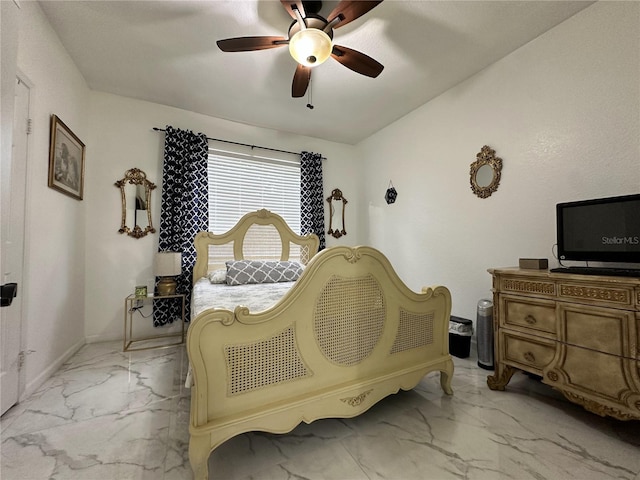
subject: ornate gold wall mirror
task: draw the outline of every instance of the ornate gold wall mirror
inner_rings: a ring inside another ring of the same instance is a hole
[[[346,198],[344,198],[340,189],[334,189],[331,194],[326,200],[330,206],[330,220],[329,229],[327,233],[335,238],[339,238],[347,234],[345,227],[345,207],[348,202]],[[341,230],[337,228],[334,230],[332,226],[335,210],[334,206],[331,201],[342,202],[342,207],[340,215],[341,218],[342,228]]]
[[[502,165],[502,159],[495,156],[495,151],[489,147],[484,145],[476,157],[476,161],[471,164],[470,169],[470,178],[471,188],[474,194],[481,198],[486,198],[496,191],[500,182]]]
[[[141,169],[133,168],[125,172],[124,178],[115,182],[115,186],[121,189],[122,217],[121,226],[118,232],[122,234],[125,233],[137,239],[145,236],[149,233],[156,233],[152,223],[151,204],[151,191],[156,188],[155,184],[147,180],[146,175]]]

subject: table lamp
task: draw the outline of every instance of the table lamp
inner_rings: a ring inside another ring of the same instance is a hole
[[[177,283],[174,277],[181,274],[181,252],[157,252],[155,260],[155,272],[156,276],[161,277],[157,285],[157,291],[159,295],[175,295]]]

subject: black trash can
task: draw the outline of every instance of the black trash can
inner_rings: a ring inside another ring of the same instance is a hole
[[[472,320],[451,316],[449,326],[449,350],[450,354],[460,358],[467,358],[470,354],[470,349],[471,339],[473,332]]]

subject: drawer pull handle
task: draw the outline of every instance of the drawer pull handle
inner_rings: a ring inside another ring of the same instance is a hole
[[[524,355],[525,360],[526,360],[530,362],[535,362],[535,357],[533,353],[531,352],[525,352]]]
[[[524,320],[525,320],[525,322],[531,325],[536,324],[537,322],[536,318],[531,315],[527,315]]]

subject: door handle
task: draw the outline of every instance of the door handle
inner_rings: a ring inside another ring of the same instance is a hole
[[[8,283],[0,287],[1,291],[0,294],[1,300],[0,307],[10,306],[13,300],[17,295],[17,283]]]

